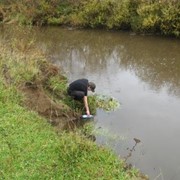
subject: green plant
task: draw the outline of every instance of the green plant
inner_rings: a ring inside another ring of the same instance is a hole
[[[138,31],[147,32],[158,32],[159,30],[159,25],[161,17],[160,16],[161,11],[160,10],[160,6],[158,2],[153,2],[155,3],[149,2],[143,2],[145,3],[141,3],[137,9],[137,12],[139,16],[139,29],[137,29]]]
[[[119,108],[120,104],[115,98],[105,95],[96,95],[96,107],[102,109],[106,111],[112,111],[118,108]]]
[[[113,2],[112,4],[111,1],[107,0],[103,1],[92,0],[88,2],[87,2],[84,7],[79,13],[78,16],[82,21],[83,26],[89,26],[93,28],[96,27],[105,27],[107,22],[108,17],[111,15],[112,11]]]
[[[161,15],[160,28],[163,34],[170,35],[172,34],[178,37],[180,36],[180,3],[178,0],[177,3],[169,2],[166,3],[161,5]]]
[[[130,19],[129,4],[130,4],[129,0],[123,0],[119,1],[111,1],[113,2],[112,5],[112,12],[107,21],[107,27],[110,29],[115,29],[113,28],[120,29],[129,29],[130,27],[129,28]]]

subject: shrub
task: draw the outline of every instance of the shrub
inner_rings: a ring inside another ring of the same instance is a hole
[[[7,22],[13,20],[13,19],[21,24],[31,24],[42,25],[46,24],[57,25],[67,25],[85,27],[97,28],[120,29],[128,29],[132,30],[136,32],[151,33],[158,33],[166,35],[171,35],[179,37],[180,33],[180,1],[176,0],[166,1],[168,0],[99,0],[55,0],[51,1],[43,0],[39,1],[31,0],[21,0],[21,3],[15,1],[7,2],[1,2],[0,11],[0,21]]]
[[[123,0],[119,1],[114,1],[111,15],[108,19],[107,24],[108,28],[113,29],[111,28],[122,29],[126,29],[130,27],[129,24],[130,17],[129,4],[130,1],[128,0]]]
[[[160,29],[161,30],[163,34],[169,35],[173,35],[178,36],[180,35],[180,2],[175,3],[171,2],[166,2],[168,3],[162,4],[161,10],[162,16],[161,14]]]
[[[84,26],[88,26],[93,28],[98,27],[105,27],[109,17],[112,13],[113,3],[109,0],[100,1],[96,0],[92,0],[85,4],[85,5],[83,9],[79,12],[78,16],[82,21],[82,25]]]

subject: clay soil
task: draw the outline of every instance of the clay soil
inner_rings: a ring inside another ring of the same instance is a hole
[[[40,68],[40,72],[38,77],[37,77],[32,81],[30,81],[22,83],[18,89],[23,93],[24,97],[23,105],[27,107],[28,109],[36,112],[43,117],[47,119],[47,121],[60,130],[66,130],[72,129],[78,126],[79,126],[80,122],[79,114],[75,113],[71,108],[64,103],[57,102],[52,99],[53,98],[48,95],[54,92],[53,91],[53,90],[48,87],[47,83],[49,78],[53,76],[61,76],[60,74],[60,70],[55,66],[50,64],[44,63]],[[65,95],[60,93],[58,97],[61,98]]]

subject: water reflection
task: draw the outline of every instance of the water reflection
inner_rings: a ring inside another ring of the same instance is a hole
[[[128,34],[118,35],[117,33],[113,33],[97,31],[82,31],[78,30],[74,31],[69,31],[65,28],[57,31],[56,27],[51,29],[45,29],[39,32],[38,41],[45,49],[51,60],[56,61],[61,61],[61,63],[65,64],[70,71],[74,71],[80,69],[94,73],[98,71],[101,76],[106,71],[118,70],[118,68],[131,71],[142,80],[149,84],[150,88],[158,91],[160,89],[165,86],[171,94],[173,94],[180,97],[180,43],[177,39],[170,40],[161,38],[159,42],[160,37],[153,37],[129,36]]]
[[[88,31],[61,29],[56,27],[52,28],[40,28],[20,30],[19,28],[15,29],[10,28],[6,28],[4,34],[1,28],[1,36],[3,35],[9,38],[12,36],[16,36],[18,40],[24,40],[29,37],[36,39],[38,46],[44,50],[50,59],[55,62],[60,61],[62,63],[67,65],[69,70],[74,71],[80,69],[94,73],[98,71],[100,75],[111,68],[109,71],[119,68],[126,70],[130,70],[142,80],[149,84],[151,89],[158,90],[165,86],[168,88],[169,93],[170,93],[180,97],[180,41],[176,39],[167,39],[160,37],[155,37],[131,36],[125,33],[119,35],[117,32],[111,33],[104,31]]]

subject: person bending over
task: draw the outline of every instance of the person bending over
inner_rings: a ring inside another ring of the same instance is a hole
[[[88,96],[88,91],[96,92],[95,91],[96,86],[93,82],[89,82],[88,79],[79,79],[74,81],[69,85],[69,86],[67,90],[68,95],[72,97],[75,100],[79,100],[83,99],[84,105],[86,110],[86,114],[89,115],[90,115],[90,112],[88,103],[87,94]]]

